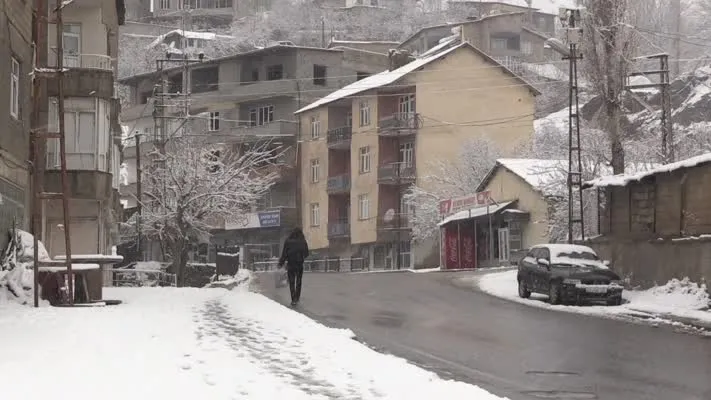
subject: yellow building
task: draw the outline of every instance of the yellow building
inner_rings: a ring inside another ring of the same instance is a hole
[[[415,249],[410,244],[409,217],[413,211],[403,205],[403,195],[412,184],[425,185],[423,177],[436,173],[435,163],[440,160],[456,160],[460,155],[460,144],[475,138],[486,138],[500,145],[503,152],[510,152],[521,143],[529,141],[533,133],[534,99],[538,91],[484,53],[465,42],[448,48],[435,48],[413,60],[394,53],[390,70],[359,80],[297,111],[301,123],[300,142],[302,223],[307,240],[318,258],[324,256],[357,259],[369,268],[406,268],[438,265],[438,249],[435,242],[419,244]]]

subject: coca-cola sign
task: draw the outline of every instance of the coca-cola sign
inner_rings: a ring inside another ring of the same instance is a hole
[[[491,197],[491,191],[483,191],[471,195],[448,199],[439,202],[440,213],[443,217],[463,210],[487,205],[490,201]]]

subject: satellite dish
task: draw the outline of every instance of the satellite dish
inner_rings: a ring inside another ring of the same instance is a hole
[[[384,221],[389,223],[389,222],[393,221],[393,220],[395,216],[395,210],[391,208],[386,211],[384,215]]]

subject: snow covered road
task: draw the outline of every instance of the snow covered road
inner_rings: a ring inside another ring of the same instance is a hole
[[[353,340],[351,331],[331,329],[262,296],[242,290],[145,288],[107,288],[104,297],[124,300],[124,304],[110,307],[33,309],[8,305],[0,308],[0,385],[3,389],[3,398],[29,400],[50,398],[69,399],[271,399],[429,399],[434,398],[490,400],[499,398],[473,385],[441,379],[434,374],[396,357],[380,354]]]

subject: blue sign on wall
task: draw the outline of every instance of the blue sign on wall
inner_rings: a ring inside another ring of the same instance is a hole
[[[259,212],[258,215],[260,227],[280,227],[280,210],[274,210],[276,211]]]

